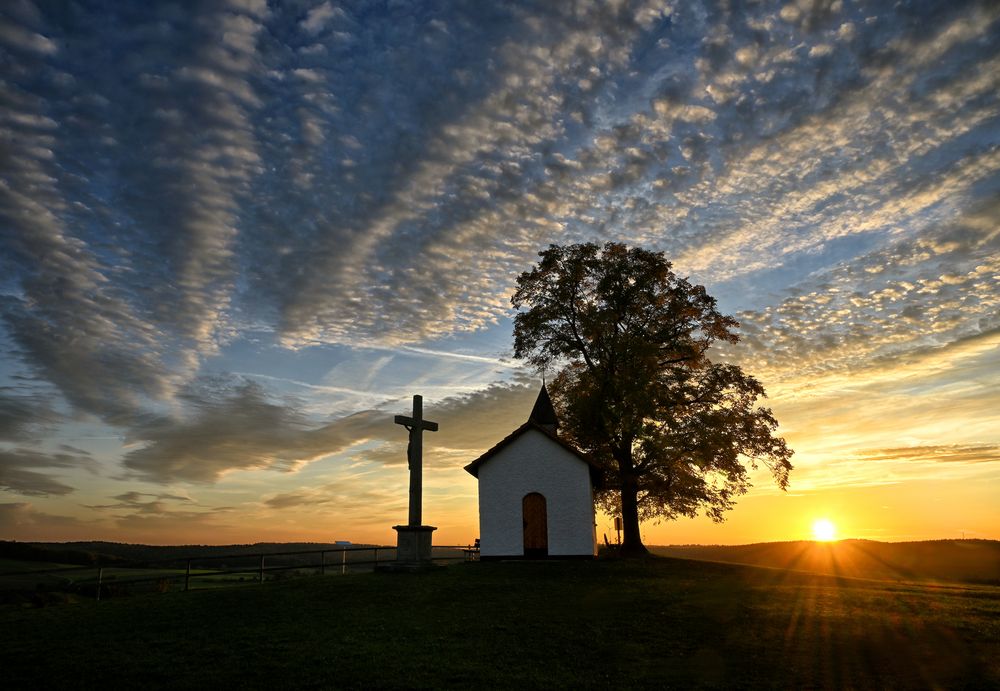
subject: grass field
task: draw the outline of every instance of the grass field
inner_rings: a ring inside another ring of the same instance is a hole
[[[75,592],[74,585],[91,584],[89,594],[92,598],[98,576],[98,567],[83,567],[76,565],[0,558],[0,600],[16,601],[30,601],[30,596],[41,590],[48,593],[50,603],[65,601],[74,602],[81,600],[81,592]],[[147,591],[179,590],[183,588],[184,569],[104,567],[102,575],[105,589],[139,587]],[[212,571],[192,569],[192,587],[203,588],[238,582],[240,574],[201,576]]]
[[[1000,587],[914,585],[846,579],[740,566],[661,558],[637,561],[459,564],[419,574],[380,573],[309,578],[218,590],[143,596],[38,609],[0,608],[0,664],[5,688],[172,688],[489,687],[832,688],[1000,688]]]
[[[87,566],[44,560],[19,559],[0,556],[0,605],[15,604],[42,606],[96,596],[99,576],[103,598],[145,593],[226,587],[260,581],[259,567],[264,563],[263,581],[271,581],[320,574],[322,569],[330,574],[374,570],[373,554],[370,548],[355,547],[345,551],[330,548],[322,558],[319,550],[294,550],[298,545],[267,544],[214,547],[197,546],[186,549],[210,553],[206,556],[191,555],[164,559],[161,554],[186,548],[104,543],[83,543],[109,547],[109,553],[86,552],[64,549],[55,551],[79,559],[82,555]],[[114,551],[147,553],[162,557],[145,563],[141,559],[132,562],[115,555]],[[461,551],[445,547],[435,549],[434,558],[440,560],[465,560]],[[379,548],[383,562],[394,559],[394,548]],[[32,549],[32,557],[45,556],[47,549]],[[25,543],[5,543],[23,548]],[[259,554],[248,551],[261,548]]]

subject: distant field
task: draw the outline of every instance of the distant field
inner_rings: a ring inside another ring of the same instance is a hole
[[[42,569],[73,568],[77,568],[75,565],[63,564],[52,562],[43,562],[22,560],[14,559],[0,558],[0,573],[5,573],[29,571],[34,571]]]
[[[293,580],[209,591],[142,596],[38,609],[0,608],[0,662],[5,688],[365,687],[412,688],[520,687],[813,688],[1000,688],[1000,587],[882,583],[749,567],[661,558],[637,562],[622,561],[461,564],[417,574],[381,573]]]
[[[341,545],[317,543],[260,543],[248,545],[194,546],[157,546],[99,542],[55,543],[21,543],[0,540],[0,606],[46,606],[96,597],[100,572],[102,598],[119,597],[144,593],[228,587],[260,580],[261,555],[264,559],[263,581],[272,581],[304,576],[366,572],[374,569],[376,553],[381,563],[394,560],[395,547],[351,546],[344,550]],[[460,548],[434,547],[434,559],[442,561],[461,561],[466,558]],[[58,564],[58,556],[70,561]]]
[[[55,564],[47,562],[35,562],[0,559],[0,605],[58,604],[65,601],[76,601],[84,597],[95,597],[98,568]],[[105,597],[118,597],[149,592],[166,592],[184,589],[186,568],[142,568],[113,566],[102,570],[102,590]],[[220,574],[217,569],[191,568],[188,589],[200,589],[224,587],[259,581],[257,572],[252,569]],[[273,580],[301,575],[315,575],[316,569],[291,569],[264,574],[265,580]]]
[[[3,595],[5,591],[18,590],[35,590],[40,587],[47,588],[55,588],[68,585],[86,574],[76,565],[9,559],[0,559],[0,585],[0,602],[4,602]],[[42,569],[61,570],[66,569],[67,573],[56,572],[40,574],[34,572]],[[88,575],[96,576],[95,569]]]

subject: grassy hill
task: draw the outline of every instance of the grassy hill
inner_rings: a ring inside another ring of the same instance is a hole
[[[0,608],[0,663],[6,688],[375,687],[398,688],[530,687],[795,688],[1000,688],[1000,588],[885,583],[722,564],[661,558],[638,561],[461,564],[420,574],[382,573],[321,577],[219,590],[144,596],[39,609]]]
[[[944,540],[891,543],[852,539],[825,543],[808,541],[776,542],[733,546],[707,545],[668,546],[651,548],[655,553],[666,556],[798,570],[860,578],[872,578],[886,580],[921,580],[961,582],[1000,585],[1000,540]]]

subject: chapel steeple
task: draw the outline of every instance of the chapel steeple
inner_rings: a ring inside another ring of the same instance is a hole
[[[558,419],[546,387],[544,382],[529,417],[529,421],[533,422],[549,431],[553,434],[557,434],[558,424]]]

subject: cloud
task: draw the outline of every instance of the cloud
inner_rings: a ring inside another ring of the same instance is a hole
[[[428,414],[439,423],[440,431],[430,435],[429,446],[433,448],[466,450],[472,452],[482,452],[501,440],[527,420],[539,391],[540,383],[532,379],[523,378],[511,384],[496,383],[481,390],[444,399],[441,403],[428,408]]]
[[[52,55],[58,52],[58,44],[50,38],[34,31],[28,26],[0,17],[0,43],[8,48],[44,56]],[[22,19],[32,23],[40,23],[38,13],[27,3],[21,3],[21,8],[15,8],[13,14],[17,14],[19,9],[22,15]]]
[[[503,185],[525,179],[527,160],[502,160],[512,152],[526,151],[562,135],[558,109],[565,97],[550,90],[569,80],[576,82],[596,62],[623,63],[637,26],[596,5],[583,8],[587,30],[578,30],[570,17],[554,16],[544,30],[529,18],[526,32],[511,32],[509,20],[494,24],[503,30],[498,36],[467,34],[461,40],[497,41],[497,68],[487,78],[499,87],[457,107],[458,118],[430,103],[420,119],[426,125],[423,158],[404,170],[405,178],[368,213],[353,217],[302,259],[309,268],[281,306],[281,331],[288,343],[307,343],[322,339],[407,343],[435,334],[479,329],[494,322],[505,310],[505,297],[496,294],[496,279],[510,268],[497,262],[505,252],[482,254],[482,243],[496,244],[473,225],[487,199],[504,192]],[[530,256],[538,242],[518,242],[520,256]],[[338,289],[332,292],[322,276],[338,275]],[[379,304],[378,312],[358,311],[358,305]],[[607,26],[604,39],[595,41],[592,31]],[[422,239],[409,250],[404,250],[410,237]],[[438,237],[448,245],[447,253],[437,250]],[[431,68],[429,86],[441,71]],[[379,80],[397,76],[392,69]]]
[[[445,15],[415,3],[371,13],[321,2],[292,7],[221,3],[180,14],[168,6],[100,12],[81,8],[78,26],[38,11],[9,22],[23,30],[68,36],[58,52],[19,56],[8,90],[16,164],[4,210],[12,222],[18,289],[8,294],[5,312],[24,359],[40,376],[57,384],[74,406],[113,421],[148,403],[170,400],[217,348],[238,337],[248,322],[274,331],[291,347],[327,342],[392,346],[489,328],[507,315],[512,279],[547,242],[614,237],[666,249],[681,268],[717,282],[785,268],[786,272],[854,236],[879,236],[948,221],[997,169],[996,156],[970,139],[996,111],[996,51],[979,39],[997,17],[987,7],[938,11],[934,30],[894,22],[891,7],[858,10],[831,2],[781,8],[763,6],[728,14],[694,2],[666,11],[655,3],[585,3],[574,9],[459,5]],[[130,60],[112,65],[104,46],[128,44]]]
[[[264,503],[270,508],[277,509],[297,508],[305,506],[312,506],[329,504],[334,501],[333,497],[329,495],[307,490],[300,490],[296,491],[274,495],[266,499]]]
[[[326,28],[331,21],[336,18],[345,16],[344,10],[339,7],[335,7],[327,0],[314,6],[308,11],[306,16],[299,24],[303,31],[309,34],[314,35],[319,33]]]
[[[0,503],[0,533],[7,539],[25,540],[40,539],[44,540],[91,539],[93,524],[73,517],[41,511],[29,502],[17,502],[13,503]]]
[[[111,530],[113,534],[128,533],[156,543],[167,541],[176,543],[180,535],[198,536],[197,540],[201,543],[207,534],[215,540],[226,539],[234,527],[225,521],[226,516],[233,512],[233,507],[225,505],[202,506],[188,497],[166,492],[141,492],[133,490],[112,497],[115,503],[88,505],[83,506],[93,512],[95,529]]]
[[[61,420],[61,416],[51,409],[47,398],[31,394],[8,395],[4,387],[0,387],[0,441],[16,441],[21,442],[27,440],[37,433]]]
[[[494,383],[480,390],[451,396],[430,405],[425,404],[424,418],[438,423],[440,430],[423,436],[424,468],[456,468],[466,465],[517,428],[527,420],[539,390],[540,383],[521,375],[512,383]],[[406,433],[401,427],[379,427],[377,435],[373,434],[369,439],[381,439],[386,441],[375,448],[358,453],[358,458],[387,465],[402,465],[406,463]],[[409,414],[405,399],[394,406],[399,414]]]
[[[867,460],[880,461],[908,461],[946,463],[986,463],[1000,461],[1000,445],[992,444],[977,444],[973,445],[931,445],[863,450],[858,454]]]
[[[183,394],[189,412],[182,418],[153,417],[129,430],[128,443],[139,446],[125,454],[124,465],[128,472],[145,480],[163,483],[182,481],[214,482],[234,470],[262,470],[294,471],[321,458],[357,449],[354,453],[365,460],[392,465],[405,464],[406,431],[393,423],[393,414],[406,414],[407,402],[394,404],[399,410],[369,409],[312,427],[294,400],[273,400],[260,385],[246,381],[226,381]],[[497,383],[477,392],[451,397],[425,408],[425,416],[439,423],[441,432],[425,434],[425,465],[461,465],[505,436],[526,420],[537,392],[537,383],[503,384]],[[372,441],[376,446],[366,451],[358,447]]]
[[[87,508],[100,512],[113,512],[117,520],[124,521],[145,517],[174,518],[180,521],[201,521],[205,515],[228,511],[229,507],[193,508],[191,498],[168,493],[151,493],[130,491],[113,497],[117,502],[110,504],[87,505]],[[182,509],[174,508],[178,504],[182,505]]]
[[[175,502],[189,505],[192,501],[189,497],[166,493],[150,493],[134,491],[130,491],[111,497],[117,501],[113,504],[89,505],[88,508],[99,510],[121,510],[132,511],[142,514],[161,514],[168,513],[166,502]]]
[[[9,144],[0,191],[0,239],[5,247],[0,265],[6,275],[20,280],[17,289],[0,295],[0,313],[16,346],[16,351],[36,374],[56,385],[70,402],[85,410],[110,417],[124,414],[141,396],[162,396],[169,388],[168,379],[163,376],[153,329],[134,313],[130,305],[109,284],[110,271],[91,246],[68,229],[76,210],[59,189],[55,159],[58,124],[46,99],[28,91],[21,83],[29,73],[55,80],[54,69],[40,57],[26,56],[10,57],[12,79],[0,83],[0,91],[7,105],[0,116],[0,132]],[[56,80],[49,87],[54,96],[65,96],[63,82]]]
[[[665,251],[679,272],[706,286],[744,322],[744,344],[724,353],[764,379],[779,405],[808,392],[799,409],[809,413],[866,379],[894,389],[892,403],[930,421],[924,389],[947,392],[949,405],[968,414],[966,444],[993,444],[981,386],[993,361],[978,350],[1000,326],[997,320],[999,48],[994,38],[1000,15],[990,3],[792,2],[730,9],[708,2],[459,3],[271,3],[233,0],[180,9],[170,4],[82,4],[67,14],[44,4],[6,3],[0,30],[4,67],[0,136],[8,146],[0,170],[0,337],[6,354],[0,376],[29,386],[0,390],[0,438],[18,444],[5,470],[8,483],[28,491],[67,492],[74,470],[56,464],[37,438],[59,428],[103,423],[130,440],[122,462],[129,480],[214,482],[234,471],[292,471],[330,456],[374,465],[401,465],[405,436],[390,418],[408,407],[401,394],[421,389],[442,431],[427,435],[427,467],[444,472],[469,460],[523,422],[536,391],[495,354],[508,333],[512,284],[549,242],[616,239]],[[105,511],[167,522],[179,499],[117,491]],[[267,501],[310,506],[316,494],[274,491]],[[227,369],[256,373],[244,379],[210,380]],[[294,386],[302,401],[279,396]],[[896,448],[882,439],[864,448]]]
[[[381,489],[352,486],[346,487],[335,484],[328,484],[320,487],[305,488],[290,492],[273,495],[264,500],[264,505],[269,509],[284,511],[290,509],[309,511],[316,507],[324,511],[334,510],[344,518],[356,514],[366,514],[370,519],[373,512],[378,514],[378,521],[406,510],[406,493],[396,492],[391,489]]]
[[[295,402],[271,400],[262,387],[252,382],[238,382],[214,388],[206,387],[183,395],[188,412],[181,417],[154,416],[129,429],[128,442],[142,445],[124,455],[124,466],[128,471],[144,479],[160,482],[179,480],[213,482],[232,470],[271,469],[289,471],[317,458],[341,451],[366,439],[378,420],[385,421],[388,415],[374,411],[359,413],[322,427],[310,428]]]
[[[24,448],[0,449],[0,488],[15,493],[32,496],[63,495],[73,492],[74,488],[61,482],[48,474],[37,472],[38,468],[55,468],[67,470],[82,469],[93,470],[94,462],[88,453],[71,447],[66,447],[55,453],[46,453]]]
[[[48,22],[71,38],[58,54],[24,55],[12,60],[11,78],[0,86],[9,105],[0,124],[13,147],[0,191],[0,215],[5,223],[5,270],[20,284],[4,296],[1,310],[22,358],[37,375],[55,384],[74,407],[120,425],[137,406],[169,399],[198,366],[199,356],[216,348],[230,302],[238,200],[260,165],[249,113],[259,103],[247,78],[255,68],[255,37],[268,13],[260,2],[220,2],[194,13],[179,13],[169,6],[149,7],[153,16],[141,16],[126,8],[104,14],[80,7],[73,26],[59,26],[69,15],[27,18],[36,24]],[[109,64],[122,42],[145,46],[142,51],[128,50],[130,60]]]
[[[163,8],[170,30],[150,39],[151,44],[131,67],[146,107],[120,135],[121,145],[145,152],[141,160],[123,158],[137,183],[122,205],[152,246],[132,256],[133,269],[142,270],[143,292],[154,319],[168,328],[168,335],[177,342],[182,358],[215,351],[231,302],[236,268],[233,263],[239,220],[239,207],[262,168],[252,114],[262,103],[250,80],[260,68],[257,57],[257,38],[267,11],[246,12],[223,3],[183,19]],[[127,25],[126,37],[138,29]]]
[[[749,311],[739,314],[746,336],[744,345],[732,351],[773,380],[843,370],[885,367],[893,360],[1000,328],[996,316],[1000,301],[1000,261],[1000,234],[995,230],[1000,219],[1000,202],[994,199],[970,208],[954,221],[887,244],[800,285],[800,292],[762,311]]]

